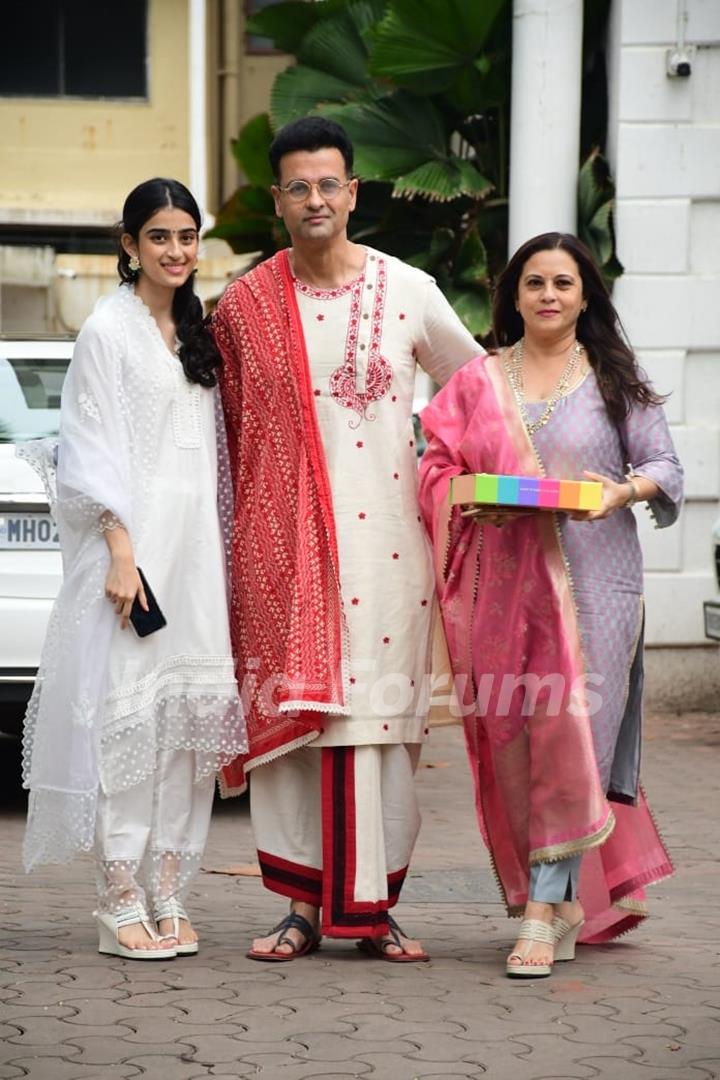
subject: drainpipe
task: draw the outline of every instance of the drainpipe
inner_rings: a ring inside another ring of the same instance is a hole
[[[224,203],[238,186],[238,166],[230,150],[230,140],[237,138],[240,127],[239,79],[241,30],[238,0],[221,0],[219,25],[220,47],[220,65],[218,70],[220,114],[218,148],[219,202]]]
[[[202,212],[204,228],[211,227],[215,219],[208,213],[208,177],[207,154],[208,137],[207,126],[207,90],[206,79],[207,21],[206,0],[189,0],[188,12],[189,34],[188,65],[189,64],[189,184]]]
[[[576,226],[576,193],[579,164],[582,56],[583,0],[513,0],[512,82],[509,204],[509,249],[511,254],[524,242],[539,233],[554,230],[574,233]]]

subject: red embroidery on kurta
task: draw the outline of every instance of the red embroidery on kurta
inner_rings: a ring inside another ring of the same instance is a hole
[[[366,516],[366,513],[364,512],[359,512],[358,514],[358,518],[361,520],[365,520]]]
[[[329,383],[331,396],[343,407],[351,409],[358,414],[359,419],[356,423],[350,422],[350,427],[357,427],[363,419],[371,421],[377,417],[368,411],[370,403],[381,400],[387,393],[392,381],[392,369],[390,363],[380,354],[385,297],[387,285],[387,272],[385,259],[378,259],[377,287],[375,291],[368,347],[364,390],[358,390],[357,358],[362,296],[362,279],[351,285],[351,304],[344,363],[331,374]]]
[[[386,636],[383,639],[383,643],[385,644],[389,644],[390,642],[390,637]]]
[[[361,287],[363,279],[363,275],[353,281],[344,284],[335,288],[329,289],[316,288],[294,277],[293,282],[295,289],[302,294],[314,299],[325,300],[330,300],[338,298],[346,294],[355,287]],[[322,314],[317,316],[318,320],[321,321],[326,317]]]

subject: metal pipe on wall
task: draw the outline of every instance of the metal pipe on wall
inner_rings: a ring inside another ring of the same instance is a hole
[[[220,64],[218,72],[220,113],[218,154],[219,200],[220,205],[233,193],[238,184],[238,167],[230,149],[231,140],[237,138],[240,126],[240,98],[239,83],[242,31],[240,19],[240,6],[236,0],[221,0],[219,24],[220,44]]]
[[[188,112],[189,116],[189,173],[190,187],[202,212],[205,229],[210,227],[215,219],[208,213],[207,110],[207,70],[206,51],[207,47],[206,0],[189,0],[188,19],[188,38],[189,92]]]
[[[552,230],[574,232],[576,227],[576,193],[579,164],[582,58],[583,0],[513,0],[513,19],[511,129],[509,203],[509,250],[511,254],[526,240],[539,233]]]

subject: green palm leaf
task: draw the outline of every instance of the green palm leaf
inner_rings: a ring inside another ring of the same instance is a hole
[[[346,6],[346,0],[320,0],[314,3],[308,3],[304,0],[284,0],[284,2],[274,3],[253,15],[247,20],[246,29],[248,33],[269,38],[279,50],[296,55],[307,32],[319,21],[332,15]]]
[[[370,81],[368,70],[368,52],[355,20],[349,9],[332,18],[318,22],[304,37],[298,53],[298,59],[300,64],[334,76],[342,81],[362,86]],[[363,6],[363,13],[368,14]]]
[[[446,153],[446,134],[440,114],[430,102],[399,93],[380,101],[326,107],[321,111],[345,127],[356,146],[358,174],[368,179],[393,179],[418,167],[432,157],[443,158]]]
[[[475,63],[499,12],[504,6],[504,0],[391,0],[387,12],[374,36],[370,68],[372,74],[391,79],[399,85],[412,88],[421,93],[434,93],[449,87],[462,68]]]
[[[444,290],[445,294],[456,312],[473,336],[485,336],[489,331],[492,324],[490,291],[483,287],[475,289],[459,288],[453,285],[447,285]]]
[[[399,176],[395,181],[393,192],[394,197],[412,198],[418,195],[423,196],[432,201],[446,202],[464,195],[474,198],[481,198],[489,191],[492,185],[470,163],[451,157],[445,160],[432,160],[424,163],[409,173]]]
[[[271,91],[270,108],[272,126],[276,130],[292,120],[312,113],[326,103],[350,101],[363,94],[363,88],[354,83],[324,72],[298,64],[281,73],[276,77]]]
[[[615,191],[608,165],[596,147],[589,155],[581,167],[578,179],[577,196],[578,235],[589,247],[598,263],[607,282],[611,282],[623,272],[623,268],[616,256],[616,245],[613,216]]]
[[[247,122],[241,130],[236,140],[232,140],[231,145],[233,154],[243,171],[249,183],[264,188],[269,188],[274,181],[268,158],[269,147],[272,140],[272,132],[267,114],[260,114]]]
[[[272,254],[276,249],[287,244],[287,235],[282,221],[275,216],[274,202],[268,190],[254,186],[245,186],[238,189],[233,195],[219,210],[214,228],[208,231],[207,236],[225,239],[236,253],[261,252],[264,256]]]
[[[459,285],[476,286],[486,286],[487,282],[488,267],[487,252],[477,229],[473,228],[466,234],[454,263],[454,278]]]

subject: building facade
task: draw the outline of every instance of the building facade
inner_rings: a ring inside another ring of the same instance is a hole
[[[617,248],[626,271],[616,284],[614,299],[638,356],[659,390],[670,394],[666,408],[686,474],[687,501],[678,526],[655,532],[647,515],[638,511],[646,567],[647,635],[652,692],[665,703],[716,707],[720,688],[720,655],[704,638],[702,602],[717,595],[710,530],[720,515],[720,5],[716,0],[613,0],[608,52],[610,104],[608,151],[617,187]],[[684,74],[674,73],[683,62],[689,65]]]
[[[0,73],[0,331],[76,331],[96,295],[114,286],[116,278],[107,229],[118,220],[124,197],[138,182],[155,175],[175,177],[192,187],[208,222],[239,181],[230,143],[248,118],[266,109],[273,77],[288,61],[245,35],[246,13],[263,5],[261,0],[130,0],[109,7],[92,0],[30,0],[3,13],[4,68]],[[207,253],[215,263],[201,266],[201,278],[210,277],[204,292],[213,293],[243,260],[223,260],[223,248],[213,244]]]

